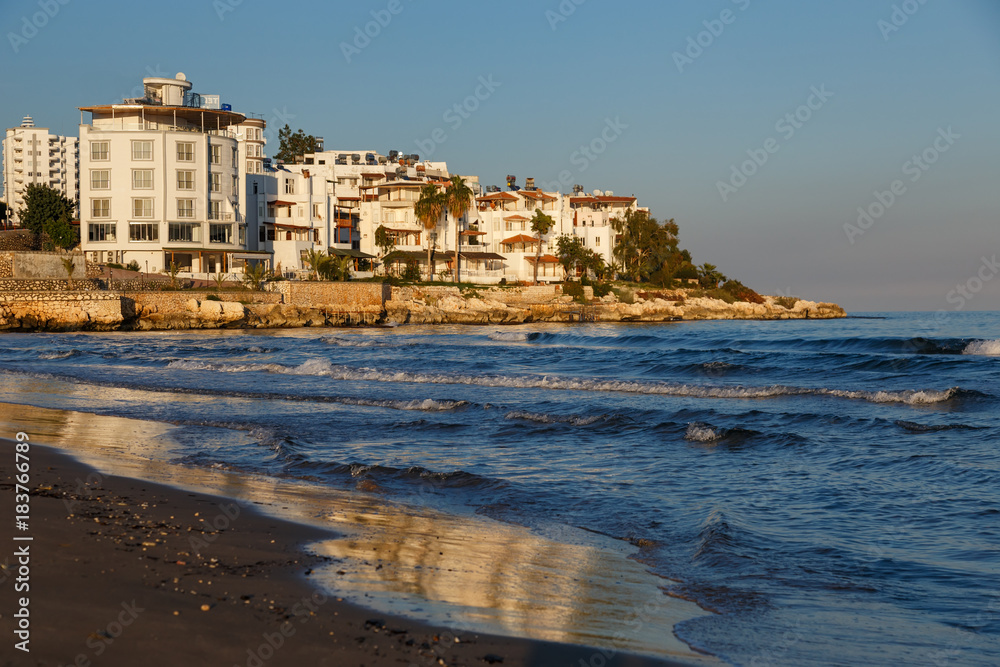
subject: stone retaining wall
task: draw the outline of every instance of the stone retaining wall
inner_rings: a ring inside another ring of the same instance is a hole
[[[145,313],[176,314],[189,312],[188,304],[193,300],[211,303],[208,296],[214,296],[225,302],[246,302],[258,304],[276,304],[281,302],[281,295],[262,292],[222,292],[218,293],[206,291],[152,291],[142,292],[114,293],[121,297],[123,311],[127,317]]]
[[[384,310],[385,302],[391,298],[390,285],[379,283],[306,281],[305,282],[280,281],[271,284],[270,289],[274,292],[281,295],[284,303],[309,308],[328,308],[343,312],[374,313]]]
[[[101,282],[94,279],[74,279],[71,287],[68,279],[52,280],[41,280],[0,278],[0,292],[51,292],[56,293],[82,291],[98,291],[103,289]]]
[[[0,294],[0,329],[61,330],[112,330],[123,322],[120,297],[116,294],[97,292],[8,292]]]

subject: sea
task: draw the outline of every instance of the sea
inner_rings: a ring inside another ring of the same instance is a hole
[[[395,328],[0,334],[0,425],[6,438],[23,428],[66,449],[103,453],[112,473],[116,461],[141,460],[137,475],[170,469],[173,481],[225,474],[224,492],[250,494],[267,487],[273,508],[293,513],[298,502],[273,495],[288,487],[309,507],[310,519],[358,529],[348,543],[317,548],[334,558],[325,584],[354,601],[432,621],[667,656],[669,642],[678,642],[709,665],[999,665],[1000,661],[1000,313],[860,313],[840,320],[675,322],[660,324],[546,324],[511,326],[399,326]],[[635,609],[641,598],[645,609],[676,604],[674,616]]]

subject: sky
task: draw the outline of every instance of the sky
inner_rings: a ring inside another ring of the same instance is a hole
[[[350,2],[235,0],[173,0],[169,5],[108,0],[1,0],[0,123],[13,128],[26,113],[58,134],[78,135],[79,106],[110,103],[139,94],[142,76],[186,74],[198,93],[219,95],[237,111],[260,114],[268,121],[274,154],[277,128],[285,123],[325,139],[327,149],[400,151],[447,162],[452,173],[477,174],[483,184],[504,185],[507,173],[570,192],[573,184],[635,197],[659,219],[674,219],[696,263],[708,262],[761,292],[838,302],[850,311],[1000,310],[1000,122],[1000,3],[993,0],[770,0],[649,1],[561,0],[488,2],[401,0]]]

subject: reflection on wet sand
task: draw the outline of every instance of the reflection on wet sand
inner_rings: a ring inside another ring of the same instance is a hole
[[[478,516],[447,514],[429,508],[404,505],[372,493],[342,491],[300,481],[265,477],[169,463],[178,444],[170,434],[178,428],[168,424],[0,403],[0,434],[28,431],[34,443],[58,446],[99,471],[250,501],[272,515],[328,528],[342,536],[312,545],[314,552],[336,559],[331,566],[313,573],[320,584],[341,596],[378,611],[404,615],[466,631],[481,631],[680,658],[692,663],[720,664],[694,653],[672,634],[674,624],[706,613],[694,604],[665,596],[658,587],[663,583],[628,556],[632,548],[617,541],[564,528],[558,542],[527,529]],[[252,443],[247,433],[232,431],[229,437]]]

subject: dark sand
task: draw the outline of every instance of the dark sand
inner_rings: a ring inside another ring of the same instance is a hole
[[[352,667],[457,665],[552,666],[662,666],[679,664],[649,658],[607,654],[598,649],[478,634],[455,635],[447,630],[368,611],[323,593],[309,584],[308,575],[320,559],[302,552],[302,544],[329,535],[317,529],[273,519],[228,499],[192,493],[132,479],[100,476],[68,455],[31,443],[30,530],[15,530],[14,443],[0,439],[0,565],[0,666],[106,665],[111,666],[324,666]],[[30,596],[30,654],[16,650],[17,597]],[[15,549],[30,544],[30,593],[15,593],[14,586],[19,575]],[[32,542],[14,542],[14,535],[31,535]]]

